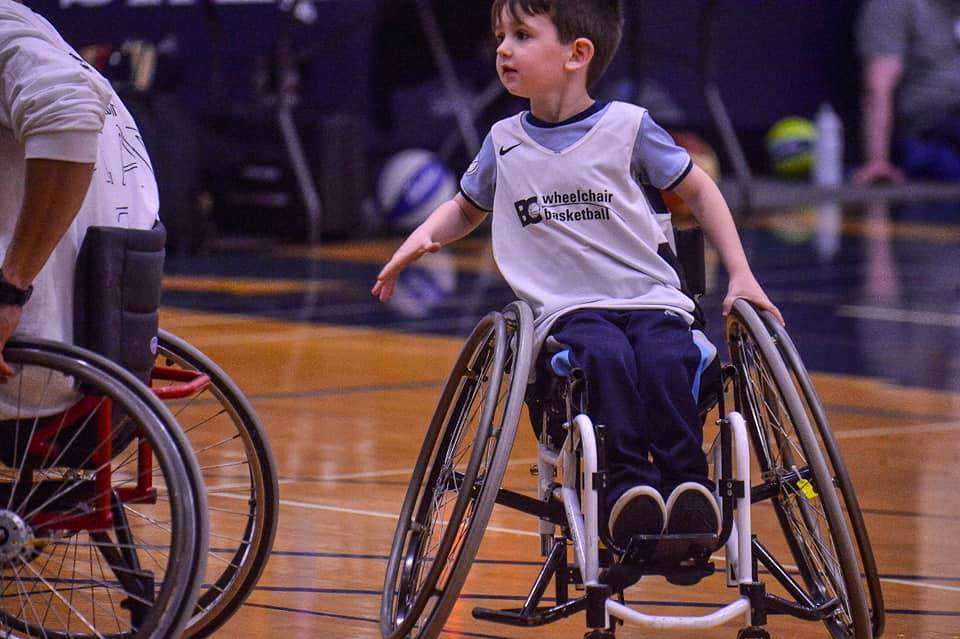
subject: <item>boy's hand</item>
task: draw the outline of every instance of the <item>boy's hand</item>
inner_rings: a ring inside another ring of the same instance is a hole
[[[770,311],[784,327],[785,322],[780,311],[769,299],[756,280],[752,275],[742,277],[731,278],[726,296],[723,302],[723,316],[725,317],[729,314],[736,299],[742,298],[750,302],[759,308]]]
[[[399,275],[408,265],[417,260],[427,253],[437,253],[440,249],[442,244],[432,241],[427,241],[421,244],[408,247],[406,242],[399,248],[377,276],[377,280],[371,291],[372,295],[378,298],[381,303],[388,301],[393,295]]]

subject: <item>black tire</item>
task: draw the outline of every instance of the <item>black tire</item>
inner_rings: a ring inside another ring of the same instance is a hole
[[[771,549],[777,540],[757,539],[758,558],[798,603],[822,605],[836,598],[840,604],[824,621],[833,638],[872,639],[871,621],[856,556],[834,483],[816,435],[811,426],[793,378],[762,320],[746,301],[737,299],[726,323],[727,342],[735,374],[736,406],[748,423],[763,483],[751,486],[755,500],[762,496],[770,501],[793,561],[787,563],[775,556],[783,548]],[[802,583],[790,577],[788,567],[791,562],[798,567]],[[754,521],[760,520],[761,510],[754,508]]]
[[[8,342],[3,356],[18,372],[7,384],[4,405],[5,449],[13,455],[0,469],[0,485],[6,497],[0,505],[5,522],[19,518],[29,529],[29,542],[0,568],[0,630],[15,636],[44,637],[179,637],[196,600],[199,578],[192,566],[198,548],[206,549],[206,504],[196,464],[173,417],[162,405],[154,404],[147,388],[131,375],[105,359],[76,347],[37,340]],[[156,491],[155,502],[121,492],[135,485],[143,470],[137,466],[138,439],[152,450],[152,484]],[[94,426],[108,406],[112,413],[113,449],[108,461],[95,459],[107,439],[96,436]],[[112,521],[105,529],[70,528],[65,517],[101,514],[109,507]],[[30,464],[25,463],[30,445],[44,440],[53,442],[46,453],[33,452]],[[94,477],[109,466],[111,473],[110,487],[94,484]],[[43,415],[50,416],[46,423],[58,433],[51,440],[38,435],[44,424]],[[88,401],[90,405],[77,410],[76,399]],[[74,405],[72,418],[65,417],[64,408]],[[97,497],[108,497],[109,505],[101,505]],[[26,486],[25,493],[17,494],[17,486]],[[44,481],[50,489],[43,496]]]
[[[197,459],[206,489],[210,515],[210,552],[196,567],[206,570],[197,605],[186,630],[186,636],[193,638],[209,636],[223,625],[242,604],[255,586],[269,559],[277,527],[279,500],[277,471],[268,438],[252,406],[230,377],[206,355],[182,339],[162,329],[158,336],[157,358],[152,383],[155,392],[177,382],[165,381],[161,377],[175,377],[182,372],[204,374],[210,381],[187,396],[163,400],[178,421]]]
[[[481,320],[465,344],[445,386],[425,438],[401,511],[386,572],[381,608],[381,632],[384,637],[395,639],[402,637],[432,638],[439,634],[457,598],[481,542],[510,455],[529,374],[532,343],[532,313],[526,304],[514,301],[501,313],[491,313]],[[458,490],[467,485],[471,490]]]
[[[833,472],[833,480],[842,497],[849,525],[859,552],[861,571],[870,600],[873,635],[876,639],[882,636],[885,626],[885,606],[874,554],[857,496],[838,443],[827,418],[826,411],[792,340],[781,324],[766,310],[759,314],[774,340],[798,387],[806,409],[808,417],[815,426]]]

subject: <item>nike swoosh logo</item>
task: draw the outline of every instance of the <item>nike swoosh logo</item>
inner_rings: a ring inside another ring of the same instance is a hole
[[[522,142],[521,142],[512,146],[504,148],[502,145],[499,152],[501,156],[505,155],[522,144]]]

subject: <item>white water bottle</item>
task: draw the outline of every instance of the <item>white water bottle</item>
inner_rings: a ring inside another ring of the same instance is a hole
[[[818,110],[815,121],[816,135],[813,153],[813,173],[814,183],[819,186],[830,187],[840,186],[843,181],[843,125],[838,115],[828,103],[823,103]]]
[[[816,136],[813,152],[813,178],[815,185],[830,189],[840,187],[843,181],[843,127],[840,118],[829,104],[823,103],[819,109],[815,119]],[[832,199],[820,204],[817,208],[815,231],[815,244],[818,255],[824,263],[829,262],[839,249],[842,229],[842,212],[838,202]]]

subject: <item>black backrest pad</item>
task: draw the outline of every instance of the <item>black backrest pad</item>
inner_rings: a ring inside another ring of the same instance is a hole
[[[76,345],[92,350],[122,366],[147,384],[154,363],[166,235],[165,229],[158,223],[152,230],[141,230],[110,227],[92,227],[88,229],[79,253],[75,278],[74,323]]]

